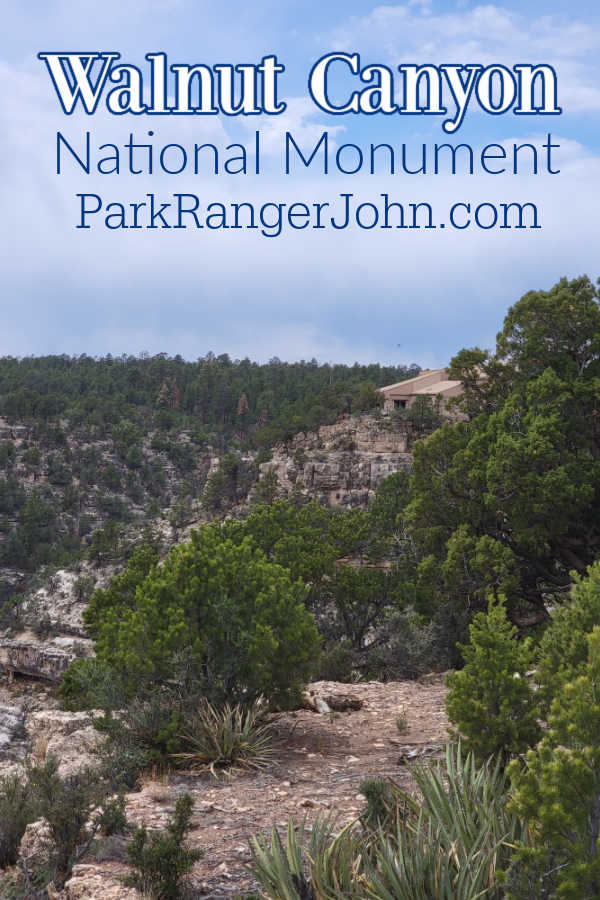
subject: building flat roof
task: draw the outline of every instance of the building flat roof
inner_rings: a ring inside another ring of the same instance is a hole
[[[426,370],[422,370],[418,376],[387,386],[378,389],[383,393],[400,388],[410,388],[413,386],[417,385],[425,378],[429,378],[433,375],[438,374],[441,376],[445,375],[445,369],[432,370],[428,369]],[[408,393],[415,393],[417,390],[409,390]]]
[[[419,394],[429,394],[440,393],[453,388],[460,386],[461,382],[454,380],[443,380],[415,390],[410,393]]]

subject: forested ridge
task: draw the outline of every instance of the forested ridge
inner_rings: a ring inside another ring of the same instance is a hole
[[[121,539],[126,532],[139,531],[163,515],[183,525],[192,503],[204,494],[211,459],[221,456],[224,460],[206,495],[208,509],[224,509],[243,499],[258,476],[257,465],[272,444],[288,439],[297,432],[335,421],[340,414],[355,414],[378,406],[376,387],[411,376],[418,368],[352,365],[319,365],[315,362],[285,363],[275,358],[265,365],[210,354],[194,363],[162,354],[151,357],[145,354],[138,357],[55,356],[0,359],[0,471],[0,567],[28,572],[27,580],[6,572],[0,575],[0,597],[25,589],[29,576],[46,564],[67,565],[90,553],[97,562],[124,558],[126,551]]]
[[[128,356],[94,358],[89,356],[4,357],[0,359],[0,414],[12,422],[28,420],[47,422],[65,418],[74,426],[85,424],[99,426],[114,425],[124,418],[132,418],[148,427],[171,428],[191,428],[198,439],[214,443],[237,436],[266,447],[301,431],[334,421],[338,414],[359,411],[373,405],[373,388],[396,382],[419,373],[418,366],[401,366],[318,364],[316,360],[287,363],[275,358],[264,364],[210,354],[192,363],[179,356],[142,354],[138,357]]]

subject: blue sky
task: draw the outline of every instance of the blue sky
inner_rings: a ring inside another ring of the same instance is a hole
[[[600,158],[600,11],[596,2],[581,0],[569,8],[556,0],[525,0],[519,3],[421,0],[384,4],[364,2],[202,2],[198,0],[49,0],[24,3],[5,0],[0,56],[0,249],[3,278],[0,354],[170,352],[194,359],[210,350],[235,357],[397,362],[441,365],[462,346],[491,346],[508,305],[530,288],[548,287],[563,275],[598,274]],[[363,61],[395,66],[402,62],[552,63],[557,68],[562,116],[549,119],[488,116],[473,110],[453,140],[479,146],[493,141],[538,140],[549,130],[560,145],[558,176],[412,178],[389,176],[287,179],[278,172],[282,134],[287,128],[308,144],[325,129],[338,142],[416,144],[448,141],[436,117],[330,117],[314,107],[307,95],[306,76],[318,56],[337,49],[359,51]],[[147,191],[193,190],[214,200],[322,200],[348,189],[367,200],[385,190],[395,198],[436,203],[527,200],[539,203],[543,227],[540,231],[398,232],[367,231],[301,232],[270,240],[249,232],[76,231],[76,192],[96,190],[115,199],[136,200]],[[247,122],[219,118],[152,122],[128,117],[61,115],[38,50],[120,50],[125,61],[142,65],[144,53],[163,49],[175,62],[249,62],[274,52],[287,67],[280,86],[290,107],[284,116]],[[174,184],[123,176],[110,182],[72,171],[58,178],[53,168],[56,129],[75,138],[88,128],[97,139],[119,143],[130,132],[154,128],[159,143],[246,140],[257,127],[264,133],[267,167],[261,178],[232,181],[208,176]]]

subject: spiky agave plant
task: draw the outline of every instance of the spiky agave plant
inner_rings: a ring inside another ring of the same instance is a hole
[[[517,816],[507,810],[507,778],[499,759],[478,766],[471,754],[464,758],[459,744],[446,747],[445,766],[414,768],[413,774],[421,795],[419,817],[398,817],[395,829],[387,835],[381,830],[368,865],[368,887],[364,896],[379,900],[470,900],[503,897],[497,874],[507,867],[512,848],[516,841],[527,841],[526,828]]]
[[[276,748],[272,721],[266,721],[264,704],[260,699],[248,706],[224,704],[220,709],[203,699],[195,714],[187,720],[185,727],[180,736],[186,750],[173,755],[173,759],[181,764],[195,770],[208,768],[215,777],[220,773],[230,774],[238,770],[259,770],[273,764]]]
[[[265,896],[273,900],[359,900],[365,896],[362,875],[363,866],[361,849],[354,830],[354,822],[348,825],[337,834],[334,830],[334,821],[329,817],[315,820],[308,838],[306,822],[296,828],[289,822],[284,843],[275,827],[272,832],[270,844],[260,835],[251,839],[250,844],[252,859],[248,867],[261,886]]]
[[[269,845],[260,835],[251,841],[252,861],[250,868],[269,900],[430,900],[500,900],[502,894],[498,874],[507,868],[512,846],[527,839],[525,826],[506,806],[508,782],[500,760],[478,766],[471,754],[465,758],[459,744],[446,747],[445,764],[415,768],[412,772],[419,790],[417,795],[406,792],[395,783],[377,778],[366,779],[360,787],[368,802],[364,814],[336,835],[330,819],[316,821],[309,840],[304,826],[297,830],[289,823],[285,844],[275,829]]]
[[[303,854],[304,826],[300,826],[300,834],[297,836],[292,822],[289,821],[284,845],[276,827],[272,830],[270,846],[262,835],[255,836],[250,840],[251,860],[249,869],[255,877],[268,897],[274,900],[314,900],[308,870],[308,866]]]

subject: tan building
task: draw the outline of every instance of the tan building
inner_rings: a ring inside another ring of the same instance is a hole
[[[434,370],[423,370],[417,377],[388,386],[379,389],[384,397],[383,413],[388,414],[395,409],[401,409],[410,408],[418,396],[427,396],[440,399],[440,410],[444,410],[447,400],[462,393],[462,386],[460,381],[447,379],[447,369],[438,369]]]

